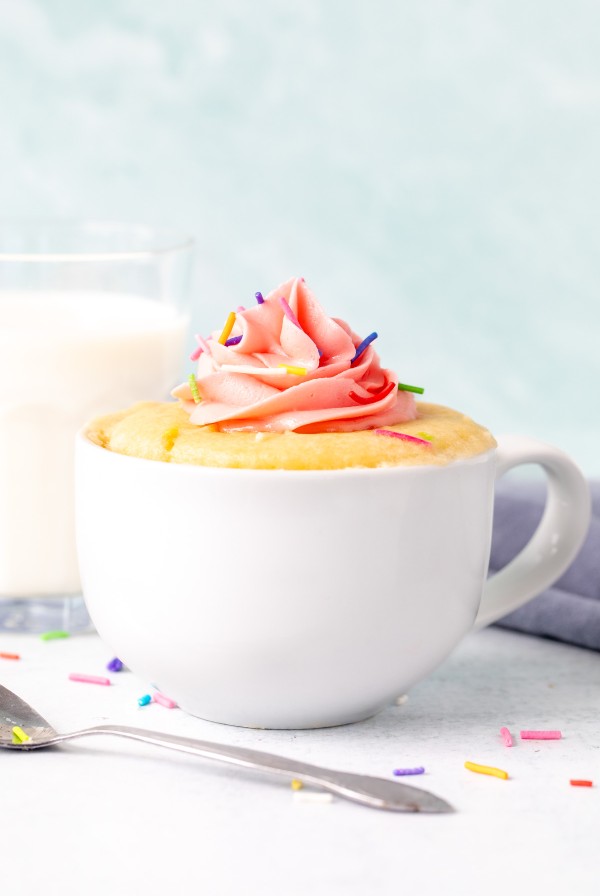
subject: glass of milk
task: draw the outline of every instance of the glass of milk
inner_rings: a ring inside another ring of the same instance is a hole
[[[74,534],[73,453],[75,434],[82,424],[94,416],[124,408],[139,400],[163,400],[182,377],[189,313],[187,299],[193,240],[171,232],[129,225],[90,223],[15,223],[0,223],[0,631],[84,630],[90,625],[81,594]]]

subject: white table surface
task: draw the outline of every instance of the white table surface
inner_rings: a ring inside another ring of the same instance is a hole
[[[3,894],[97,894],[272,894],[277,896],[355,894],[426,894],[565,893],[581,896],[600,892],[600,654],[499,630],[487,630],[469,637],[435,674],[415,688],[403,706],[392,706],[364,724],[312,731],[260,731],[221,726],[154,705],[140,709],[136,701],[149,687],[129,672],[105,673],[111,653],[95,634],[44,643],[34,636],[0,634],[0,650],[21,653],[21,661],[0,660],[0,682],[21,695],[61,730],[110,721],[277,752],[319,764],[388,777],[394,767],[425,765],[426,775],[408,780],[449,800],[456,814],[419,816],[366,809],[337,798],[329,804],[299,804],[283,781],[177,753],[106,737],[77,741],[52,751],[0,754],[0,840],[3,858],[0,878]],[[503,747],[498,731],[504,724],[516,735],[521,728],[560,728],[564,739],[553,742],[516,742],[514,748]],[[509,781],[473,774],[462,767],[466,759],[507,769]],[[69,682],[71,671],[111,675],[111,688]],[[570,787],[570,777],[593,778],[593,789]]]

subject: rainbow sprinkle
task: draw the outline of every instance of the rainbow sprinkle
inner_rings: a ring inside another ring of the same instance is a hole
[[[218,342],[223,345],[229,337],[235,323],[236,316],[235,312],[230,312],[228,316],[220,336],[219,337]]]
[[[302,781],[301,781],[297,779],[293,779],[290,786],[293,791],[298,791],[302,789],[303,785]]]
[[[586,779],[570,779],[570,785],[578,787],[593,787],[593,781]]]
[[[280,297],[279,301],[283,309],[285,316],[296,326],[300,329],[302,329],[299,322],[287,301],[284,297]]]
[[[188,378],[189,387],[193,397],[195,403],[197,404],[201,402],[201,397],[198,390],[197,382],[195,378],[194,374],[190,374]]]
[[[258,304],[262,304],[264,303],[264,299],[261,292],[260,291],[255,293],[255,297]]]
[[[109,678],[97,676],[78,673],[71,673],[67,676],[69,680],[76,682],[88,683],[106,686],[111,686]]]
[[[197,340],[198,346],[190,356],[190,360],[195,361],[199,359],[200,355],[204,352],[210,354],[210,350],[208,345],[206,341],[197,333],[194,338]]]
[[[509,777],[508,773],[504,770],[493,767],[477,764],[468,761],[464,763],[464,767],[469,770],[476,773],[497,777],[507,781]]]
[[[151,695],[150,694],[146,694],[137,699],[138,706],[143,707],[151,703],[152,699]]]
[[[522,740],[557,740],[562,738],[562,734],[560,730],[523,730],[519,733]]]
[[[224,345],[227,347],[239,344],[240,343],[242,339],[242,335],[238,335],[240,336],[231,337],[225,341]]]
[[[385,429],[377,429],[373,431],[375,435],[394,437],[406,441],[430,447],[432,446],[429,441],[403,433]]]
[[[432,441],[434,438],[434,436],[428,433],[424,432],[417,432],[417,436],[428,441]]]
[[[503,742],[506,747],[513,747],[513,739],[511,734],[508,728],[502,727],[500,730],[500,734],[502,738]]]
[[[68,632],[61,630],[55,630],[46,632],[40,635],[40,639],[44,641],[56,640],[61,639],[67,638],[70,636]]]
[[[423,394],[425,390],[423,387],[414,386],[402,383],[398,383],[398,390],[401,391],[413,392],[414,393]]]
[[[353,364],[362,354],[366,349],[378,336],[377,332],[373,332],[367,336],[356,348],[354,357],[351,359],[350,363]]]
[[[15,660],[20,660],[21,658],[20,654],[4,652],[0,652],[0,658],[4,659]]]
[[[417,775],[424,774],[426,768],[422,767],[417,767],[413,768],[398,768],[393,770],[393,776],[404,776]]]
[[[30,736],[21,728],[18,726],[14,726],[12,729],[12,744],[20,744],[31,740]]]
[[[153,696],[153,701],[158,704],[170,709],[177,708],[178,704],[172,699],[168,697],[160,692],[156,692]]]
[[[302,367],[296,366],[292,366],[283,364],[279,364],[277,368],[284,368],[286,373],[287,373],[299,376],[303,376],[307,374],[307,369]]]
[[[115,657],[109,661],[106,666],[107,670],[114,672],[118,672],[122,671],[124,664],[119,658]]]

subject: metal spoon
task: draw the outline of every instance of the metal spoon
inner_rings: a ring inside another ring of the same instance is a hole
[[[344,798],[369,807],[396,811],[437,813],[454,811],[448,803],[428,792],[402,783],[369,776],[337,771],[275,755],[242,747],[224,745],[125,726],[113,725],[96,726],[64,734],[57,733],[51,725],[20,697],[0,685],[0,748],[27,751],[48,747],[79,737],[98,735],[115,735],[244,767],[272,773],[291,779],[297,779],[308,785],[315,785]],[[13,731],[15,727],[23,729],[30,739],[22,742],[13,742]]]

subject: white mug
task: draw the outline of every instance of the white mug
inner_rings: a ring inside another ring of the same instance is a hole
[[[128,667],[175,699],[184,710],[209,720],[250,727],[305,728],[339,725],[371,716],[438,666],[472,627],[489,624],[541,592],[569,565],[586,535],[590,513],[588,485],[575,464],[559,450],[528,438],[504,437],[496,449],[445,465],[323,471],[243,470],[172,464],[119,455],[92,443],[82,431],[77,444],[77,540],[85,600],[98,633]],[[548,475],[548,499],[543,519],[527,547],[507,566],[487,582],[495,479],[513,466],[538,463]]]

